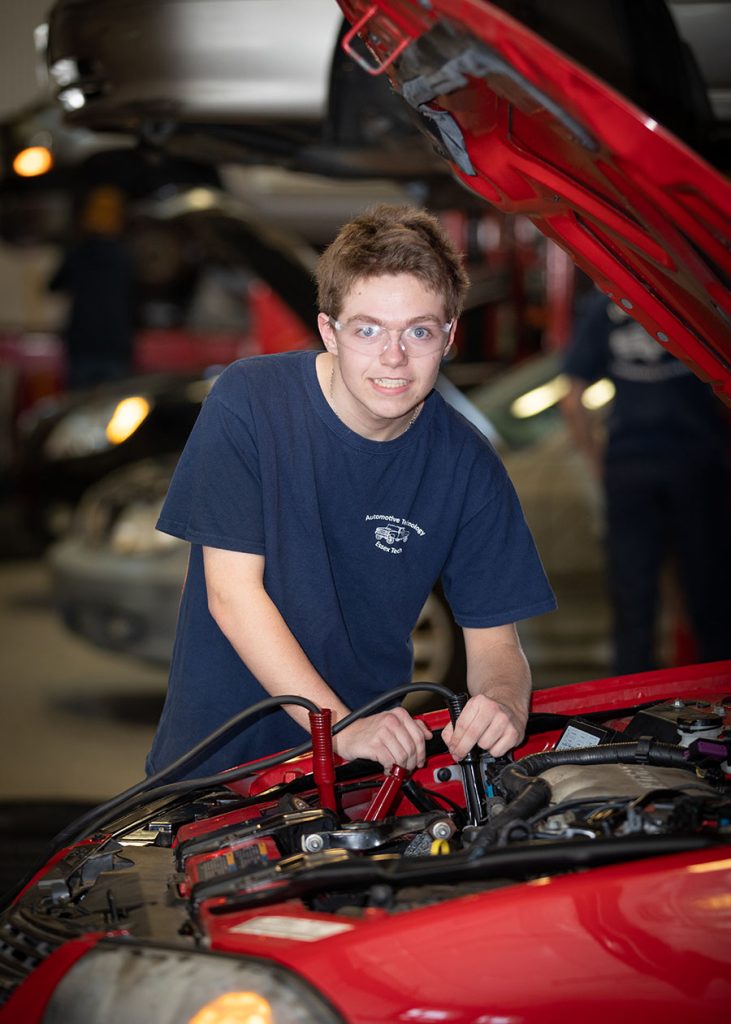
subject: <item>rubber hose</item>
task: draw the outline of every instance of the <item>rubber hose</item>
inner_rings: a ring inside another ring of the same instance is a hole
[[[474,833],[471,856],[481,855],[485,848],[495,843],[505,825],[531,816],[548,804],[551,793],[549,784],[536,776],[549,768],[567,764],[647,763],[665,767],[688,767],[687,751],[681,747],[640,739],[639,741],[570,750],[550,751],[529,755],[503,769],[498,780],[506,793],[514,798],[500,813]]]

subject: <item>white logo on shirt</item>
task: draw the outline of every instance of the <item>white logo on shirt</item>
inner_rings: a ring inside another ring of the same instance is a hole
[[[397,555],[403,553],[403,546],[414,531],[419,536],[425,536],[425,531],[417,524],[400,517],[381,514],[372,514],[365,517],[366,521],[376,521],[380,523],[374,530],[375,546],[386,553]]]
[[[637,323],[633,323],[614,330],[609,334],[610,361],[609,370],[611,375],[619,379],[649,383],[657,383],[690,374],[691,370],[678,360],[672,357]]]
[[[609,336],[609,344],[610,350],[615,357],[624,360],[636,360],[651,363],[663,359],[664,349],[639,324],[635,323],[612,331]]]

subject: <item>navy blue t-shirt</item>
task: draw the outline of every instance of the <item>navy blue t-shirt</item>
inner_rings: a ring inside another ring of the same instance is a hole
[[[615,385],[615,395],[608,417],[606,459],[670,455],[676,461],[683,456],[722,463],[728,458],[728,431],[721,405],[709,386],[700,381],[687,366],[668,352],[633,319],[603,294],[595,291],[585,298],[579,309],[573,339],[563,359],[564,372],[590,383],[606,376]]]
[[[432,391],[412,428],[389,442],[372,441],[353,432],[333,413],[317,381],[314,351],[243,359],[225,370],[208,396],[176,470],[157,528],[192,543],[189,570],[183,594],[166,702],[148,763],[148,771],[159,771],[233,715],[266,696],[208,612],[201,546],[265,554],[265,588],[316,670],[352,710],[410,679],[412,667],[411,631],[436,580],[442,576],[445,593],[457,622],[465,627],[491,627],[553,610],[555,602],[511,483],[489,442]],[[275,711],[242,730],[189,772],[199,777],[301,743],[307,735],[284,711]]]

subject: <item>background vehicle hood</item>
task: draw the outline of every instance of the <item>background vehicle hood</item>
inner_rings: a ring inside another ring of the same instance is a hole
[[[691,366],[727,402],[731,402],[731,185],[718,171],[640,108],[495,5],[481,0],[377,0],[338,0],[346,16],[371,53],[371,74],[385,73],[435,141],[458,180],[505,212],[527,214],[545,234],[554,239],[595,282],[675,355]]]

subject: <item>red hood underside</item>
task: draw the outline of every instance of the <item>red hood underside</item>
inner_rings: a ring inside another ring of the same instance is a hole
[[[469,188],[505,212],[527,214],[545,234],[555,240],[600,287],[634,316],[656,339],[708,381],[725,401],[731,404],[731,183],[641,110],[508,15],[484,0],[376,0],[339,0],[342,8],[371,53],[373,73],[385,72],[437,138],[457,177]]]

